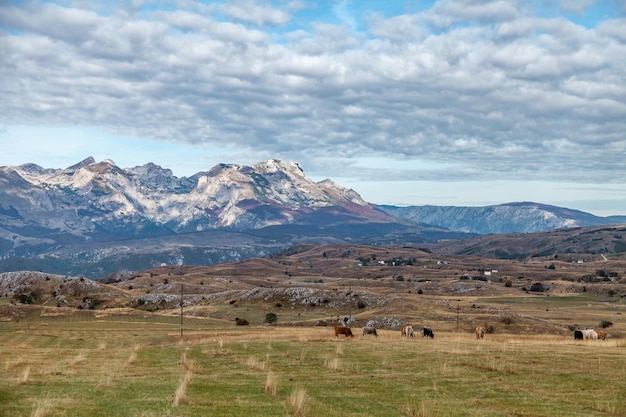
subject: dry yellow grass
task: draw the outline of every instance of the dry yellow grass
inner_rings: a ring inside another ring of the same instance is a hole
[[[40,399],[36,401],[35,407],[32,413],[31,412],[31,417],[44,417],[50,413],[53,408],[54,403],[52,399],[47,398],[44,399]]]
[[[253,409],[259,417],[274,415],[342,416],[355,415],[383,416],[492,417],[515,414],[542,417],[560,415],[593,417],[619,416],[626,403],[621,393],[626,391],[626,339],[617,337],[603,341],[575,341],[569,331],[558,333],[508,333],[502,330],[477,341],[471,330],[455,332],[454,308],[432,324],[436,338],[403,339],[398,330],[380,328],[376,337],[336,338],[332,327],[268,325],[235,326],[231,321],[197,320],[181,339],[177,321],[157,314],[109,315],[96,321],[87,311],[75,316],[38,316],[28,329],[23,321],[0,327],[0,354],[4,359],[5,380],[0,382],[0,400],[10,416],[43,415],[53,417],[76,415],[87,417],[96,415],[161,417],[168,414],[197,417],[211,414],[248,417]],[[567,315],[578,313],[577,318],[602,317],[602,303],[578,311],[568,305]],[[520,306],[536,316],[547,314],[541,303],[548,301],[534,298]],[[617,334],[623,324],[620,303],[613,305]],[[48,403],[37,399],[71,397],[72,401]],[[554,405],[553,411],[546,408],[531,398],[542,398]],[[473,309],[471,314],[482,314],[496,304]],[[583,390],[596,396],[571,396]],[[487,302],[475,300],[481,307]]]
[[[275,398],[278,392],[278,379],[275,373],[271,372],[267,372],[267,376],[265,384],[265,392],[269,395]]]
[[[289,404],[296,417],[306,417],[306,405],[307,395],[305,390],[301,388],[297,388],[289,395]]]
[[[177,387],[174,395],[173,406],[177,407],[183,403],[186,399],[186,394],[188,386],[192,376],[192,372],[187,371]]]

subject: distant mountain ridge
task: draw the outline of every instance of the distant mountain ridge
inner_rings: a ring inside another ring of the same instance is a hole
[[[481,234],[498,234],[515,232],[524,233],[532,233],[561,228],[594,226],[626,223],[626,216],[620,216],[600,217],[581,211],[532,202],[515,202],[504,204],[480,207],[436,206],[413,206],[401,207],[385,205],[378,206],[389,214],[400,218],[447,228],[454,231]]]
[[[190,177],[176,178],[171,171],[150,163],[136,168],[120,169],[110,159],[98,163],[91,157],[64,170],[45,169],[33,164],[0,168],[0,180],[3,187],[0,191],[0,209],[8,215],[12,209],[17,209],[22,219],[45,227],[65,229],[75,234],[86,236],[100,228],[106,230],[137,225],[137,233],[142,234],[147,226],[163,232],[180,233],[222,227],[230,227],[238,230],[255,229],[272,225],[298,222],[295,210],[302,210],[301,215],[307,214],[304,209],[335,207],[342,209],[347,216],[354,215],[355,219],[389,220],[389,216],[365,202],[355,191],[341,187],[329,180],[316,183],[307,178],[297,163],[274,160],[265,161],[252,166],[221,164],[206,172],[200,172]]]
[[[189,177],[177,178],[170,170],[151,163],[131,168],[120,168],[111,160],[96,161],[91,157],[64,169],[45,168],[30,163],[19,166],[0,167],[0,271],[45,270],[49,272],[97,277],[122,269],[144,269],[162,264],[211,264],[267,255],[301,243],[362,243],[378,245],[416,245],[426,242],[464,238],[483,233],[530,232],[562,227],[609,224],[610,220],[578,211],[532,203],[515,203],[480,208],[419,206],[409,207],[379,206],[366,202],[356,191],[342,187],[329,180],[315,182],[309,179],[297,163],[272,159],[252,165],[221,164]]]
[[[307,178],[298,163],[273,159],[250,166],[220,164],[205,172],[200,172],[190,177],[176,178],[171,171],[151,163],[123,170],[109,160],[98,162],[90,157],[65,169],[47,169],[31,163],[15,167],[0,167],[0,271],[38,268],[58,263],[54,272],[64,273],[62,264],[83,265],[86,269],[98,265],[91,274],[104,273],[116,268],[136,268],[140,254],[144,259],[138,265],[145,268],[164,262],[198,262],[211,263],[267,254],[310,236],[318,240],[349,239],[363,234],[359,227],[365,225],[388,225],[382,234],[411,225],[408,221],[397,219],[365,201],[354,191],[340,186],[329,180],[315,182]],[[282,233],[283,241],[261,233],[257,238],[250,238],[250,231],[283,226],[300,226],[297,232]],[[191,234],[204,233],[202,240]]]

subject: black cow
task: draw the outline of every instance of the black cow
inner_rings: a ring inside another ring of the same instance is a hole
[[[427,337],[434,338],[434,334],[431,328],[429,327],[424,326],[423,328],[422,326],[422,337]]]
[[[574,333],[574,339],[577,340],[583,340],[584,338],[583,334],[581,330],[575,330]]]
[[[362,331],[362,335],[364,336],[369,334],[374,336],[377,337],[379,337],[375,328],[370,326],[365,326],[367,327],[363,327]]]

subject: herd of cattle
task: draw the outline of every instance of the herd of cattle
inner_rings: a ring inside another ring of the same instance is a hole
[[[605,331],[596,331],[591,329],[577,330],[574,331],[574,340],[606,340],[606,338],[611,336]],[[335,325],[334,328],[336,338],[341,334],[347,337],[354,337],[351,328],[346,326]],[[414,338],[415,336],[415,330],[411,324],[404,324],[401,328],[401,337]],[[378,337],[376,328],[369,326],[362,327],[362,336],[371,335]],[[434,334],[431,328],[424,325],[421,330],[421,337],[427,337],[434,338]],[[475,330],[476,339],[483,339],[485,334],[485,328],[479,326]]]
[[[584,329],[580,330],[574,330],[574,340],[606,340],[607,337],[611,336],[605,331],[600,330],[596,331],[592,329]]]
[[[334,325],[335,336],[338,337],[341,333],[347,337],[354,337],[351,328],[346,326]],[[413,326],[409,324],[404,324],[401,329],[401,333],[403,337],[411,338],[415,338],[415,332]],[[377,331],[374,327],[366,326],[362,328],[362,336],[371,335],[378,337]],[[423,325],[421,332],[422,337],[427,337],[434,338],[434,334],[431,328]]]

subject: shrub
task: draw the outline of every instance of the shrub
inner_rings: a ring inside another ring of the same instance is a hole
[[[360,309],[362,309],[366,307],[366,303],[362,300],[359,300],[357,304],[357,307]]]
[[[272,325],[276,323],[278,319],[277,315],[275,313],[271,312],[265,314],[265,322]]]
[[[607,320],[602,320],[600,323],[600,327],[604,329],[605,328],[607,328],[613,326],[613,323]]]
[[[598,279],[593,275],[585,275],[579,279],[579,282],[593,283],[598,281]]]
[[[532,284],[530,288],[530,291],[535,292],[543,292],[546,290],[544,285],[540,282],[535,282],[537,283]]]

